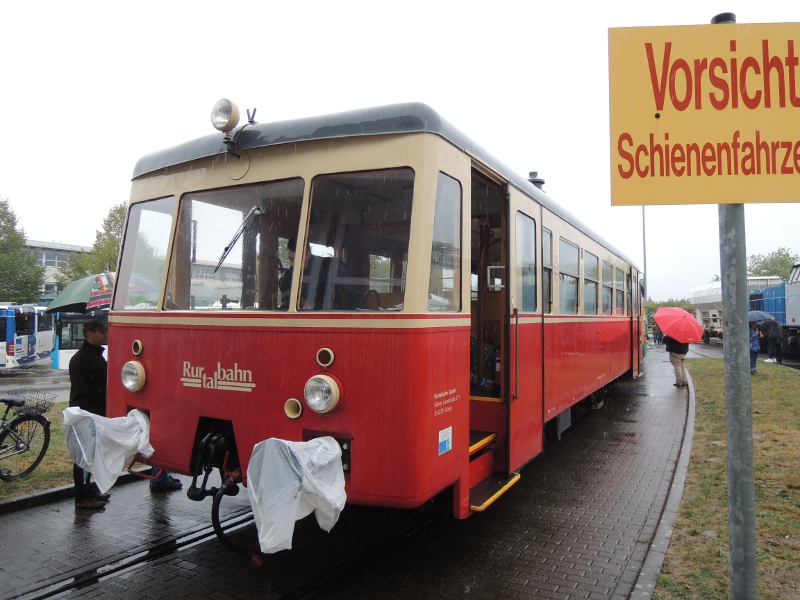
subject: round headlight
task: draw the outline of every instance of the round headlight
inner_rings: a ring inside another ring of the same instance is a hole
[[[239,110],[235,103],[227,99],[221,99],[213,107],[211,115],[211,121],[213,126],[220,131],[226,133],[235,128],[239,121],[240,115]]]
[[[304,388],[304,396],[306,403],[310,409],[320,414],[332,411],[338,404],[340,397],[340,391],[338,383],[331,377],[327,375],[318,375],[309,379]]]
[[[144,367],[139,361],[129,361],[122,367],[121,374],[122,385],[131,392],[136,392],[140,390],[144,387],[146,379]]]

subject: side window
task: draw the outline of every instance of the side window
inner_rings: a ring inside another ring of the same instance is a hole
[[[169,247],[175,204],[175,197],[167,197],[161,199],[138,203],[131,206],[127,221],[125,235],[119,263],[114,293],[114,310],[132,309],[141,310],[155,310],[158,304],[162,276],[166,267],[166,259]]]
[[[614,315],[625,315],[625,306],[624,273],[621,269],[617,268],[615,270],[616,277],[615,278],[615,308]]]
[[[34,313],[30,312],[25,312],[21,310],[17,310],[16,315],[16,335],[30,335],[35,333]]]
[[[577,314],[578,310],[579,255],[579,250],[578,246],[560,237],[559,250],[559,312],[562,314]]]
[[[602,315],[612,315],[613,285],[613,266],[603,260],[602,267]]]
[[[552,250],[552,234],[549,230],[542,228],[542,259],[543,263],[542,268],[543,279],[542,284],[543,312],[547,314],[552,313],[552,273],[553,269]]]
[[[586,250],[584,253],[584,314],[589,315],[596,315],[598,308],[598,293],[599,271],[599,258]]]
[[[462,190],[460,182],[453,178],[440,172],[438,176],[434,222],[428,297],[428,311],[459,311],[461,307],[461,265],[462,197]]]
[[[630,316],[632,315],[632,279],[629,273],[626,276],[626,297],[627,315]]]
[[[536,225],[534,220],[518,211],[516,221],[516,297],[516,303],[521,312],[534,312],[536,308]]]

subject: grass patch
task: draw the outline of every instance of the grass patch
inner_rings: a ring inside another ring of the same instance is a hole
[[[696,423],[686,486],[670,544],[653,598],[657,600],[687,599],[726,600],[730,597],[726,435],[726,413],[724,393],[724,365],[722,359],[693,359],[688,362],[696,392]],[[752,378],[752,391],[756,514],[758,597],[764,600],[800,598],[800,466],[800,404],[797,391],[800,387],[800,372],[777,365],[758,363],[759,375]]]
[[[51,433],[50,444],[42,461],[29,476],[12,481],[0,481],[0,500],[11,498],[46,490],[66,485],[73,485],[72,472],[73,462],[68,455],[64,439],[64,432],[62,412],[68,405],[67,401],[55,404],[45,415],[51,421]]]

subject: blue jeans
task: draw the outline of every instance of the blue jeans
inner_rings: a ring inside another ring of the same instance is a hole
[[[758,351],[752,350],[750,350],[750,370],[752,371],[756,369],[756,363],[758,355]]]

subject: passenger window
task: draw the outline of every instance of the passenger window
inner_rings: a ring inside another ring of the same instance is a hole
[[[589,315],[596,315],[598,307],[598,292],[599,270],[599,258],[586,250],[584,253],[584,314]]]
[[[627,315],[630,316],[632,315],[632,279],[629,273],[626,276],[626,299]]]
[[[446,311],[459,311],[461,307],[461,266],[462,195],[460,182],[442,173],[438,173],[437,187],[428,296],[428,310],[437,312]]]
[[[521,312],[533,312],[537,309],[536,296],[536,225],[534,220],[518,211],[516,221],[516,303]]]
[[[559,306],[561,314],[577,314],[578,310],[579,253],[578,246],[560,237],[559,250]]]
[[[613,286],[613,266],[603,260],[602,267],[602,315],[612,316]]]
[[[542,241],[543,279],[542,283],[543,307],[543,312],[547,314],[552,313],[552,270],[553,266],[552,255],[552,233],[543,227],[542,232]]]
[[[616,270],[615,287],[615,315],[625,315],[625,291],[624,274],[621,269],[617,268]]]

